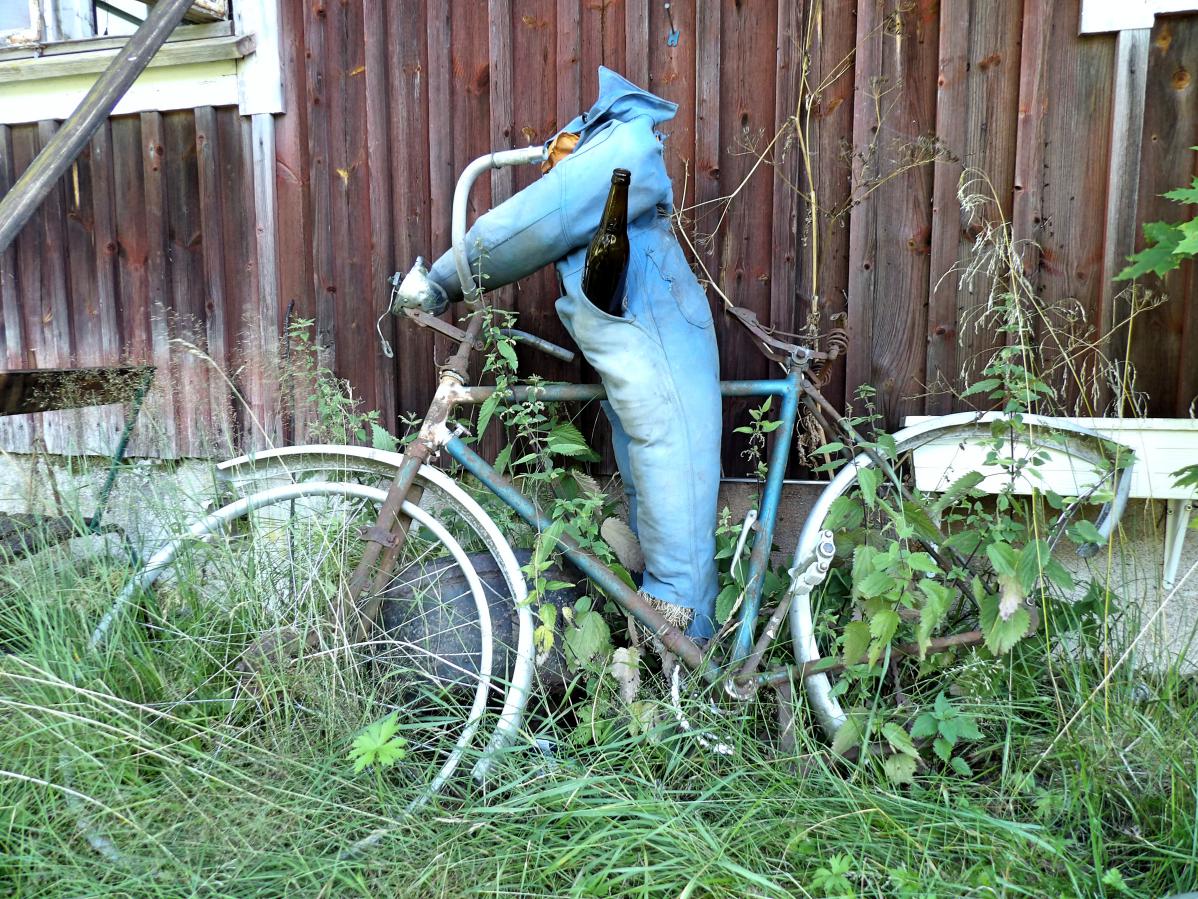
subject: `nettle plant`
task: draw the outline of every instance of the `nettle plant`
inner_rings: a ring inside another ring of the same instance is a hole
[[[1198,258],[1198,215],[1186,221],[1171,223],[1161,221],[1143,224],[1145,248],[1129,257],[1129,265],[1121,271],[1115,280],[1130,280],[1149,275],[1163,277],[1180,267],[1184,261]],[[1162,196],[1185,206],[1198,206],[1198,176],[1195,176],[1190,185],[1167,192]],[[1184,467],[1173,473],[1178,487],[1198,487],[1198,464]],[[1190,526],[1198,529],[1198,518]]]
[[[970,775],[970,745],[982,740],[987,722],[970,711],[968,702],[1007,688],[1018,661],[1049,651],[1046,639],[1032,640],[1042,618],[1050,620],[1054,638],[1069,630],[1084,630],[1112,609],[1112,598],[1104,586],[1073,602],[1074,578],[1055,556],[1061,541],[1081,545],[1104,540],[1092,523],[1079,517],[1087,504],[1109,501],[1109,491],[1096,489],[1081,499],[1066,498],[1050,490],[1041,474],[1054,446],[1050,435],[1032,427],[1024,416],[1055,401],[1056,391],[1036,374],[1035,330],[1024,291],[1031,289],[1016,268],[1007,280],[995,277],[987,323],[1001,334],[1000,345],[963,397],[978,397],[1004,412],[981,441],[987,474],[1001,473],[1002,489],[982,491],[983,471],[969,471],[934,493],[923,494],[913,482],[909,458],[899,458],[894,438],[874,430],[878,424],[871,387],[859,391],[856,404],[864,413],[847,421],[860,440],[856,450],[871,449],[880,463],[858,471],[857,489],[836,500],[827,523],[836,535],[838,563],[823,591],[818,622],[826,640],[837,645],[843,670],[832,689],[848,709],[848,721],[834,741],[835,751],[878,759],[891,782],[908,783],[924,767]],[[989,252],[1007,253],[1007,266],[1018,266],[1006,226],[995,226],[985,234]],[[846,445],[836,441],[815,451],[835,458],[821,468],[834,470],[847,462]],[[962,645],[950,636],[977,631],[981,645]]]
[[[539,657],[545,657],[554,647],[557,633],[562,633],[564,658],[573,670],[591,669],[602,671],[612,650],[611,630],[594,597],[583,596],[560,612],[565,622],[558,622],[558,607],[544,600],[549,592],[578,587],[578,581],[549,578],[550,571],[569,571],[561,565],[560,540],[565,534],[608,564],[629,586],[635,586],[631,574],[620,564],[601,532],[604,523],[616,514],[616,503],[579,465],[599,458],[561,404],[547,403],[536,396],[538,377],[519,381],[519,363],[513,339],[504,332],[515,324],[515,312],[487,308],[478,313],[484,316],[483,333],[486,349],[482,371],[494,380],[497,390],[479,409],[474,431],[481,437],[496,418],[505,428],[504,444],[496,457],[495,468],[510,477],[548,513],[553,523],[543,531],[530,534],[531,559],[522,567],[530,585],[529,602],[535,605],[538,624],[533,635]],[[529,398],[519,403],[505,402],[504,393],[519,382],[532,389]]]

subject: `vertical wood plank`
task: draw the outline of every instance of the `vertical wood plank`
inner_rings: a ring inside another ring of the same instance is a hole
[[[391,47],[388,42],[385,4],[380,0],[367,0],[362,7],[365,49],[365,72],[368,197],[370,212],[368,291],[371,322],[369,333],[363,336],[363,349],[373,359],[376,373],[374,401],[383,427],[390,431],[394,430],[396,418],[396,388],[394,362],[384,356],[376,333],[375,322],[390,345],[395,345],[395,318],[386,313],[389,301],[388,278],[395,269],[393,222],[391,206],[391,148],[389,118],[392,113],[387,66]]]
[[[228,294],[225,261],[228,243],[225,231],[224,193],[226,189],[220,152],[220,137],[216,109],[202,106],[194,111],[199,211],[201,229],[203,277],[201,283],[204,318],[204,344],[206,352],[216,370],[210,373],[208,384],[208,442],[213,452],[219,455],[233,449],[228,414],[230,398],[225,377],[231,370],[227,335],[228,329],[227,316]],[[236,206],[236,197],[230,197],[230,205]]]
[[[856,58],[857,4],[810,0],[804,38],[809,68],[804,99],[805,137],[812,163],[802,209],[805,230],[800,265],[800,291],[810,298],[800,317],[801,324],[820,333],[845,325],[849,276],[849,220],[851,203],[854,66]],[[822,392],[837,405],[843,402],[846,359],[837,361]]]
[[[782,135],[772,152],[772,231],[770,263],[770,298],[769,321],[772,326],[788,331],[796,330],[799,304],[797,293],[799,202],[801,185],[798,146],[794,138],[800,111],[800,81],[803,62],[803,16],[801,3],[778,2],[774,127]]]
[[[513,145],[532,145],[547,142],[568,119],[559,119],[556,59],[555,0],[526,0],[517,4],[513,11],[512,40],[512,56],[522,82],[539,85],[537,90],[511,89],[514,136]],[[514,285],[513,302],[523,328],[561,345],[571,346],[571,341],[557,316],[553,305],[558,293],[557,276],[550,266]],[[565,364],[538,354],[524,354],[521,364],[551,380],[578,381],[583,377],[581,363]],[[518,191],[542,176],[538,168],[530,166],[513,170],[513,189]],[[602,446],[605,440],[589,432],[593,446]],[[504,90],[503,82],[492,84],[492,92]],[[573,118],[581,109],[575,108],[562,114]]]
[[[21,309],[17,246],[15,242],[0,254],[0,331],[3,335],[4,365],[14,369],[28,367],[25,359],[28,342],[23,313]],[[0,438],[3,448],[11,452],[30,452],[32,436],[32,416],[5,416],[0,419]],[[14,162],[11,126],[0,124],[0,194],[7,193],[18,178]]]
[[[625,37],[626,57],[625,72],[629,80],[641,86],[648,86],[650,82],[649,50],[650,0],[626,0],[625,9]]]
[[[328,55],[327,82],[329,89],[329,168],[334,271],[334,301],[338,373],[349,381],[364,409],[377,409],[378,348],[374,333],[378,294],[369,282],[371,248],[367,130],[366,69],[362,4],[329,4],[327,17]]]
[[[277,257],[285,263],[278,266],[279,303],[285,320],[289,309],[293,319],[316,320],[313,260],[316,240],[313,230],[313,180],[308,138],[309,120],[307,47],[304,20],[306,4],[301,0],[283,0],[280,5],[281,20],[283,85],[288,111],[275,122],[275,181],[277,220],[280,224],[277,239]],[[302,425],[298,434],[294,413],[302,398],[299,390],[280,397],[284,440],[302,443]],[[287,322],[281,320],[280,328],[287,328]]]
[[[401,15],[393,5],[388,5],[387,32],[389,45],[392,49],[390,68],[392,102],[391,135],[393,178],[393,206],[396,212],[395,258],[399,267],[406,271],[420,255],[430,263],[436,248],[431,239],[430,218],[431,191],[430,180],[430,154],[422,150],[430,144],[430,111],[427,39],[429,33],[428,12],[422,0],[407,5],[406,14]],[[430,332],[400,322],[397,331],[398,404],[402,413],[417,414],[432,394],[434,373],[433,356],[434,343]]]
[[[39,315],[42,328],[39,367],[68,368],[74,366],[74,347],[68,273],[68,250],[65,227],[66,211],[66,176],[58,181],[45,198],[40,209],[39,221],[41,237],[39,251],[42,255],[40,283],[37,287]],[[46,448],[49,452],[66,454],[79,443],[80,416],[78,410],[44,413],[42,424]],[[58,130],[58,122],[40,122],[37,127],[39,147],[43,149]]]
[[[1188,149],[1198,144],[1198,16],[1158,18],[1152,32],[1147,79],[1137,218],[1138,222],[1183,221],[1198,214],[1198,209],[1171,202],[1160,195],[1169,190],[1190,183],[1198,170],[1195,153]],[[1148,414],[1189,416],[1198,395],[1198,313],[1194,309],[1198,292],[1198,267],[1191,259],[1161,281],[1146,278],[1146,285],[1164,293],[1168,301],[1139,315],[1132,324],[1130,360],[1134,368],[1136,391],[1146,393]],[[1138,234],[1135,249],[1143,249],[1143,236]]]
[[[103,124],[92,137],[89,160],[92,216],[92,245],[94,277],[94,325],[96,332],[96,363],[108,365],[119,364],[122,360],[121,338],[117,291],[117,261],[119,248],[115,225],[116,203],[114,188],[115,175],[110,121]],[[124,414],[112,409],[99,419],[107,435],[106,448],[110,451],[123,423]]]
[[[313,319],[315,323],[314,343],[320,364],[335,370],[337,364],[335,330],[335,303],[336,277],[334,267],[335,246],[332,240],[332,179],[336,177],[330,164],[330,106],[333,101],[328,55],[331,51],[328,21],[328,3],[322,0],[305,4],[306,90],[311,206]],[[304,434],[303,422],[297,424],[298,433]]]
[[[1114,281],[1136,246],[1137,232],[1136,215],[1140,174],[1151,29],[1135,29],[1119,32],[1116,42],[1115,82],[1110,124],[1111,150],[1107,184],[1107,201],[1101,292],[1095,326],[1103,340],[1101,351],[1111,364],[1120,363],[1119,342],[1115,336],[1116,296],[1127,286]],[[1110,385],[1102,384],[1101,401],[1104,414],[1112,398]]]
[[[18,283],[18,308],[26,341],[25,364],[28,368],[53,367],[53,349],[44,347],[45,338],[42,312],[43,292],[43,260],[42,233],[45,210],[44,204],[20,232],[14,242],[16,249],[16,270],[21,274]],[[31,164],[39,149],[37,125],[22,125],[14,128],[12,133],[14,174],[18,177]],[[30,445],[40,447],[45,443],[45,415],[28,417]]]
[[[581,72],[581,43],[578,23],[580,19],[580,0],[557,0],[556,15],[556,73],[557,121],[559,127],[563,127],[583,108]]]
[[[101,344],[102,334],[97,288],[96,254],[93,242],[95,230],[91,157],[93,145],[89,141],[64,177],[65,196],[64,215],[68,277],[67,301],[69,308],[73,341],[73,364],[83,367],[102,365],[105,361]],[[108,408],[84,408],[77,411],[76,434],[68,452],[101,455],[111,452],[113,443],[107,432],[115,410]]]
[[[701,42],[711,41],[718,49],[718,147],[712,144],[702,120],[708,109],[701,101],[696,134],[699,171],[704,171],[704,157],[717,149],[721,192],[697,230],[714,234],[716,267],[711,270],[725,295],[737,305],[753,310],[763,322],[771,317],[772,204],[774,193],[769,165],[761,161],[776,130],[775,86],[779,14],[777,3],[746,4],[733,2],[722,3],[717,21],[713,12],[700,10]],[[769,368],[744,330],[726,317],[720,316],[720,375],[731,380],[765,376]],[[737,459],[745,448],[746,438],[734,431],[747,422],[748,407],[760,404],[760,399],[728,403],[730,411],[724,433],[724,455],[727,460]],[[701,58],[698,80],[701,97],[708,74]],[[697,201],[703,203],[704,181],[699,179]],[[707,29],[717,29],[707,38]]]
[[[944,151],[934,164],[934,176],[927,346],[928,414],[945,414],[957,405],[953,396],[974,378],[995,349],[997,337],[993,329],[977,326],[986,305],[991,284],[983,274],[962,279],[973,251],[973,240],[984,224],[1009,220],[1014,166],[1022,12],[1020,2],[997,6],[972,1],[942,7],[939,38],[940,66],[937,97],[936,132]],[[962,175],[968,167],[971,173],[968,189],[973,194],[994,195],[969,218],[961,208],[957,193]]]
[[[199,209],[195,123],[194,115],[188,110],[163,113],[163,169],[169,173],[165,179],[166,199],[164,208],[169,277],[165,289],[175,382],[176,426],[178,430],[178,451],[181,455],[204,456],[211,450],[207,440],[211,407],[209,392],[210,367],[199,354],[205,351],[205,316],[203,293],[202,222]]]
[[[694,5],[672,3],[670,15],[666,13],[663,3],[653,2],[649,10],[649,88],[658,95],[679,105],[674,119],[664,125],[662,130],[665,135],[664,152],[668,172],[673,185],[675,210],[684,211],[681,224],[693,235],[693,207],[696,201],[696,184],[704,178],[718,178],[718,88],[713,95],[710,83],[706,86],[707,100],[715,105],[700,107],[697,94],[698,52],[701,41]],[[700,171],[696,154],[696,117],[701,109],[712,118],[710,125],[717,133],[715,154],[707,154],[714,171]],[[705,70],[714,65],[718,84],[719,49],[708,47],[709,55],[704,61]],[[667,42],[672,22],[680,34],[674,47]],[[714,4],[703,4],[703,10]]]
[[[430,204],[429,208],[430,246],[433,258],[450,248],[451,203],[455,176],[453,148],[462,138],[452,132],[454,95],[451,82],[453,68],[443,63],[435,65],[428,64],[425,70],[428,74],[428,100],[429,116],[427,134],[428,147]],[[452,45],[451,4],[434,2],[427,7],[427,52],[441,54]]]
[[[932,170],[929,164],[916,162],[930,156],[935,120],[935,93],[938,58],[938,4],[927,0],[899,5],[883,0],[870,0],[859,8],[858,72],[855,102],[854,151],[859,161],[855,167],[854,188],[860,200],[853,210],[851,245],[854,264],[850,277],[849,321],[853,344],[848,369],[848,391],[867,383],[877,389],[877,404],[887,427],[894,427],[905,415],[921,412],[926,360],[925,336],[931,226]]]
[[[167,174],[165,164],[165,138],[161,113],[155,112],[140,113],[142,176],[144,185],[147,294],[148,329],[151,359],[157,368],[155,393],[157,402],[151,404],[151,417],[160,428],[159,452],[169,457],[177,455],[180,445],[175,403],[178,372],[172,357],[169,324],[171,314],[169,289],[171,274],[168,244]]]
[[[1016,176],[1015,239],[1027,241],[1024,264],[1039,294],[1041,328],[1035,337],[1041,353],[1040,367],[1055,388],[1065,411],[1096,415],[1102,400],[1100,362],[1097,354],[1085,348],[1092,341],[1101,299],[1115,55],[1115,37],[1104,35],[1077,39],[1078,0],[1063,0],[1049,5],[1030,0],[1026,4],[1020,101],[1021,132]]]
[[[274,162],[276,158],[274,135],[274,117],[268,114],[256,114],[243,132],[252,146],[244,161],[249,165],[246,181],[252,184],[253,206],[252,219],[256,225],[252,257],[256,263],[256,330],[254,336],[259,352],[267,364],[262,369],[254,402],[260,429],[261,444],[254,443],[255,447],[277,445],[283,434],[281,418],[278,361],[281,319],[278,296],[278,252],[276,215]]]

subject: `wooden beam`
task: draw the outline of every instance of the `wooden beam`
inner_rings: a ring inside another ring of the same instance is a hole
[[[189,0],[163,0],[151,13],[98,80],[76,110],[0,202],[0,254],[6,249],[86,145],[92,136],[168,37],[189,7]]]

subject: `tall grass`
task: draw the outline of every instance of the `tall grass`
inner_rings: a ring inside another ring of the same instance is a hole
[[[333,653],[273,669],[250,690],[232,667],[246,639],[243,618],[210,610],[188,615],[149,603],[125,616],[99,652],[86,648],[91,630],[130,573],[121,557],[50,552],[0,574],[0,820],[0,896],[710,896],[1160,896],[1198,886],[1198,686],[1174,669],[1152,672],[1126,664],[1100,690],[1111,648],[1094,636],[1064,650],[1039,638],[1002,661],[975,659],[969,668],[1001,686],[985,698],[960,698],[984,723],[986,742],[971,754],[972,779],[925,769],[911,788],[894,788],[869,766],[853,766],[832,757],[802,713],[797,749],[784,757],[766,739],[770,710],[766,701],[713,717],[699,701],[687,713],[736,747],[730,759],[712,755],[664,723],[638,735],[619,716],[604,729],[580,729],[568,702],[544,699],[528,723],[528,739],[501,758],[484,792],[461,779],[429,808],[405,815],[427,772],[415,763],[354,775],[346,754],[354,734],[387,708],[387,694],[349,653]],[[533,735],[556,745],[552,757],[534,748]],[[666,693],[649,682],[648,696]]]

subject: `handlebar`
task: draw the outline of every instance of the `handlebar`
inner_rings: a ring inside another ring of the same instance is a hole
[[[544,147],[536,146],[513,150],[499,151],[474,159],[463,171],[456,184],[452,207],[451,237],[453,257],[464,297],[469,301],[477,300],[483,291],[481,285],[476,284],[470,269],[465,242],[467,210],[469,195],[474,182],[483,173],[492,169],[543,162],[546,155]]]
[[[482,286],[476,283],[470,270],[465,241],[468,200],[473,184],[484,172],[494,169],[542,162],[547,155],[543,147],[535,146],[513,150],[497,151],[478,158],[467,165],[456,183],[452,206],[451,236],[453,260],[464,298],[468,304],[477,303],[483,291]],[[412,269],[403,277],[398,272],[392,277],[393,293],[392,312],[402,313],[422,327],[431,327],[467,346],[476,347],[476,340],[467,333],[428,314],[437,311],[437,294],[444,303],[444,293],[429,281],[423,260],[418,257]],[[549,341],[523,331],[508,328],[500,330],[504,335],[567,363],[574,361],[575,353]]]

